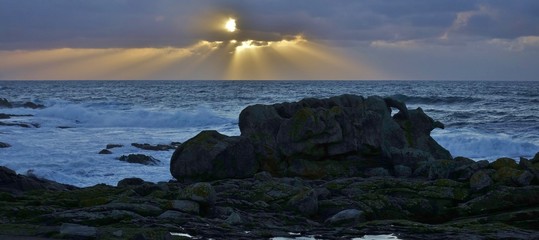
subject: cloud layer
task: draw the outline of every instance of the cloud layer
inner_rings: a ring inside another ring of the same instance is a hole
[[[539,59],[539,1],[535,0],[401,0],[397,1],[367,0],[360,1],[330,0],[189,0],[182,1],[168,0],[147,1],[143,0],[52,0],[48,1],[34,0],[17,1],[9,0],[0,0],[0,51],[27,50],[36,50],[70,48],[95,49],[138,48],[187,48],[203,40],[212,42],[236,40],[275,41],[290,39],[299,34],[312,41],[340,48],[356,59],[367,60],[386,68],[388,73],[396,78],[448,78],[492,79],[497,76],[536,80],[539,72],[533,68],[521,67],[530,61]],[[406,72],[420,71],[426,55],[439,64],[430,69],[439,69],[431,74],[406,74]],[[239,32],[232,34],[222,30],[222,23],[229,17],[237,17]],[[480,70],[509,64],[505,72]],[[461,73],[453,73],[450,69],[461,69]],[[478,66],[474,70],[470,68],[470,64]]]

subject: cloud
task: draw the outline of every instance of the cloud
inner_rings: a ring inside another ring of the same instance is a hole
[[[497,47],[500,47],[507,50],[512,51],[518,51],[516,52],[527,50],[539,50],[539,36],[525,36],[523,37],[519,37],[515,39],[501,39],[497,38],[493,39],[487,41],[487,43]]]
[[[151,1],[137,0],[52,1],[30,0],[20,1],[0,0],[0,21],[3,25],[0,29],[0,49],[39,49],[69,47],[91,48],[140,47],[178,47],[187,46],[202,39],[213,40],[223,39],[229,37],[216,29],[215,24],[223,18],[234,16],[238,18],[238,26],[242,31],[235,37],[241,39],[249,39],[270,41],[301,34],[311,39],[325,41],[362,41],[366,42],[381,41],[401,41],[445,37],[451,37],[458,33],[462,36],[491,38],[513,38],[536,35],[539,30],[539,1],[531,0],[508,1],[462,0],[418,1],[412,0],[390,1],[370,0],[358,1],[310,0],[259,0],[255,1],[247,0],[226,1],[210,0],[188,0],[184,1],[162,0]]]

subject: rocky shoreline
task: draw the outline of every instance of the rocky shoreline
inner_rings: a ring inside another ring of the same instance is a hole
[[[177,181],[153,183],[134,178],[121,180],[116,186],[99,185],[85,188],[78,188],[16,173],[4,167],[0,168],[0,238],[18,236],[48,238],[81,239],[266,239],[277,237],[313,236],[317,239],[350,239],[372,234],[393,234],[401,239],[539,239],[539,153],[530,159],[521,158],[518,162],[509,158],[502,158],[492,162],[453,157],[430,137],[430,131],[444,125],[428,117],[421,109],[409,110],[404,103],[387,98],[344,95],[328,99],[306,99],[296,103],[249,106],[240,115],[241,136],[229,137],[213,131],[205,131],[177,147],[171,159],[171,174]]]

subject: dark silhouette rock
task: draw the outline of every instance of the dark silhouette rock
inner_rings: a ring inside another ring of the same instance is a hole
[[[45,106],[41,104],[37,104],[32,102],[24,102],[26,103],[22,104],[22,107],[26,108],[37,109],[41,109],[45,108]]]
[[[13,104],[6,99],[4,98],[0,98],[0,108],[12,108],[13,106]]]
[[[0,148],[6,148],[11,147],[11,145],[7,143],[0,142]]]
[[[74,189],[75,187],[58,183],[44,179],[41,179],[34,176],[33,175],[29,176],[20,175],[8,168],[0,166],[0,192],[20,193],[32,190],[46,190],[44,189],[60,191],[61,190],[65,190]]]
[[[258,105],[250,106],[243,110],[240,115],[239,125],[241,132],[241,136],[249,138],[255,147],[256,154],[262,169],[277,175],[285,175],[284,173],[300,174],[307,171],[298,171],[297,167],[292,171],[286,170],[291,166],[297,166],[296,161],[307,160],[309,164],[300,164],[320,171],[318,178],[328,174],[321,165],[326,165],[327,161],[336,160],[353,168],[364,168],[387,167],[395,165],[401,165],[415,168],[419,161],[442,159],[452,159],[451,154],[430,137],[430,132],[435,128],[443,128],[443,124],[429,117],[419,108],[415,110],[407,110],[405,104],[393,99],[384,99],[376,96],[367,98],[353,95],[344,95],[327,99],[306,99],[293,103],[286,103],[271,105]],[[401,110],[392,117],[390,108],[396,108]]]
[[[158,151],[166,151],[174,149],[176,149],[176,146],[161,144],[156,145],[152,145],[145,143],[143,144],[135,143],[130,144],[134,147],[145,150]]]
[[[243,137],[230,137],[220,134],[215,131],[203,131],[193,138],[181,145],[174,153],[171,159],[170,172],[177,179],[212,180],[230,178],[244,178],[253,176],[258,170],[258,164],[256,161],[253,147],[248,139]]]
[[[102,149],[98,154],[112,154],[112,152],[110,150],[106,149]]]
[[[123,145],[119,144],[107,144],[106,147],[106,149],[110,149],[123,147]]]
[[[127,178],[120,180],[117,184],[118,187],[137,186],[144,184],[146,182],[142,179],[138,178]]]
[[[161,161],[150,156],[148,156],[141,154],[130,154],[126,156],[124,155],[118,158],[118,160],[131,163],[134,163],[146,165],[159,165]]]

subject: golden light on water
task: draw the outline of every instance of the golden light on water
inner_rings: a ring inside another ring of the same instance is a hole
[[[99,80],[116,79],[120,80],[135,79],[217,79],[245,80],[274,79],[363,79],[368,78],[373,79],[377,77],[378,72],[356,59],[351,59],[331,48],[309,40],[301,35],[285,37],[278,41],[265,41],[253,39],[228,39],[221,41],[200,41],[190,46],[182,47],[138,48],[115,48],[93,49],[67,48],[46,50],[6,51],[0,51],[0,79],[43,79],[66,80],[91,79]],[[229,32],[237,31],[235,19],[229,18],[224,27]]]

